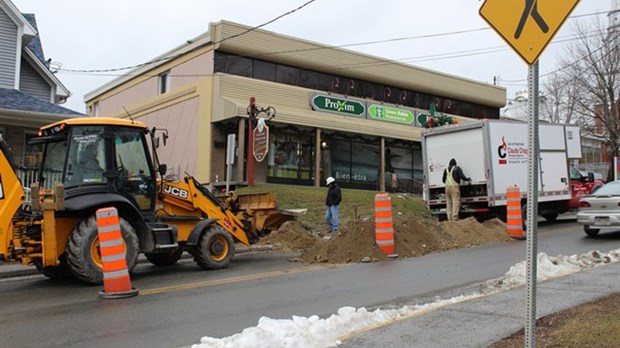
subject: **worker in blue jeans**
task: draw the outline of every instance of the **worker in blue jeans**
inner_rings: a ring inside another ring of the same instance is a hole
[[[340,187],[336,183],[334,178],[330,176],[326,179],[326,183],[329,188],[327,193],[326,202],[326,207],[327,205],[325,216],[326,221],[330,230],[333,234],[337,234],[339,226],[339,205],[342,199]]]

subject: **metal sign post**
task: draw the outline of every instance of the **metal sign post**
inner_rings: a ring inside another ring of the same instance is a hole
[[[527,246],[526,265],[526,286],[527,290],[526,307],[525,347],[535,347],[536,307],[537,256],[537,231],[538,201],[539,145],[538,129],[539,111],[539,64],[536,62],[528,67],[528,142],[529,156],[528,167],[528,187],[526,211],[527,212],[526,233]]]
[[[526,237],[527,241],[526,272],[527,301],[526,306],[525,347],[535,347],[536,301],[537,237],[536,233],[537,227],[538,205],[539,155],[538,121],[539,93],[539,70],[538,59],[545,48],[551,41],[566,19],[581,0],[546,1],[532,0],[517,1],[493,0],[485,0],[479,11],[481,16],[515,51],[528,65],[528,147],[529,151],[528,162],[528,186],[526,212]]]
[[[226,166],[227,164],[226,177],[226,194],[230,193],[229,192],[229,186],[232,174],[232,166],[235,160],[236,138],[236,134],[228,134],[227,139]]]

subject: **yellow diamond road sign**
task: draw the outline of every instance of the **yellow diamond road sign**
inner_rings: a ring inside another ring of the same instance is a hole
[[[529,65],[534,64],[540,55],[580,0],[485,0],[480,9],[480,15]]]

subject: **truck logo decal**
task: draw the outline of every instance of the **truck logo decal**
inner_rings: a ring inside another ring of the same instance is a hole
[[[168,185],[164,187],[164,193],[166,193],[186,199],[188,198],[188,191],[181,189]]]
[[[430,173],[431,172],[438,171],[442,171],[445,167],[445,165],[441,164],[434,163],[429,166]]]
[[[507,164],[506,155],[507,157],[507,145],[503,136],[502,138],[502,144],[498,147],[497,152],[498,150],[498,155],[500,158],[499,160],[499,164]]]

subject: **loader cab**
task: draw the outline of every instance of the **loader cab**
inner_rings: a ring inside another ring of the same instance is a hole
[[[125,120],[84,118],[64,121],[42,128],[39,137],[32,142],[44,144],[44,148],[39,180],[40,187],[52,188],[56,181],[64,184],[67,201],[74,197],[88,197],[88,203],[97,204],[96,199],[110,199],[108,195],[96,195],[113,193],[120,195],[129,200],[139,211],[153,211],[156,197],[156,175],[147,144],[146,134],[149,132],[144,124]]]

